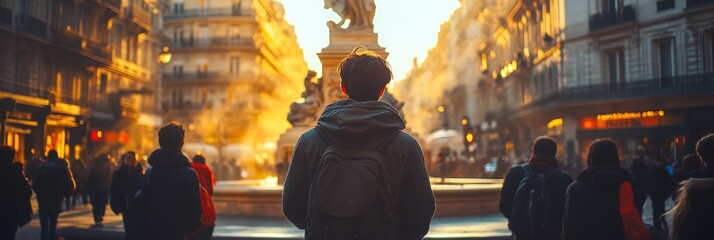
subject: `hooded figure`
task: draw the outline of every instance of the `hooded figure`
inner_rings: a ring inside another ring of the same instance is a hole
[[[572,178],[565,172],[560,170],[556,159],[557,147],[556,141],[549,137],[541,136],[536,139],[533,144],[531,156],[529,162],[523,165],[516,166],[510,169],[504,180],[499,206],[499,210],[505,217],[510,219],[516,193],[520,183],[526,176],[525,166],[531,168],[535,174],[542,174],[548,171],[557,171],[545,179],[549,193],[551,202],[550,219],[555,220],[546,227],[549,231],[542,233],[536,233],[539,237],[536,239],[560,239],[562,230],[562,217],[565,206],[565,195],[568,185],[572,182]],[[515,236],[519,239],[530,239],[530,236]]]
[[[386,170],[390,186],[396,202],[398,211],[396,235],[398,239],[421,239],[428,231],[430,222],[435,208],[434,199],[425,167],[422,152],[416,141],[406,133],[400,132],[389,146],[385,155],[387,160]],[[338,146],[348,146],[361,149],[376,149],[392,131],[401,131],[406,126],[398,113],[391,105],[380,101],[368,101],[360,102],[350,99],[346,99],[334,103],[327,106],[321,116],[316,127]],[[297,142],[283,192],[283,210],[288,219],[299,228],[305,229],[308,201],[308,192],[312,177],[315,176],[322,153],[329,146],[318,135],[317,131],[313,129],[303,134]]]
[[[566,207],[563,226],[564,230],[564,239],[583,240],[594,239],[626,239],[626,232],[629,237],[633,234],[648,237],[644,224],[635,206],[635,200],[631,184],[631,178],[627,170],[619,167],[619,158],[616,145],[610,139],[598,139],[590,145],[587,159],[588,167],[580,173],[575,182],[570,185],[567,192]],[[644,233],[632,230],[644,230]]]
[[[184,133],[183,127],[177,123],[171,123],[159,130],[159,143],[161,148],[153,152],[148,160],[152,170],[147,170],[144,180],[149,179],[146,192],[147,196],[146,217],[147,226],[141,226],[139,235],[147,239],[183,239],[190,233],[201,226],[200,218],[202,211],[199,180],[196,173],[190,166],[190,161],[181,151],[183,145]]]

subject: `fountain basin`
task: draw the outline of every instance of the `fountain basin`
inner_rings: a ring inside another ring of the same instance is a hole
[[[503,179],[480,179],[448,178],[442,183],[440,178],[432,178],[432,189],[434,193],[437,206],[435,216],[466,216],[483,215],[497,213]],[[214,190],[213,200],[218,214],[223,215],[253,216],[260,217],[284,217],[282,210],[282,186],[265,186],[263,180],[238,180],[236,181],[219,181]]]

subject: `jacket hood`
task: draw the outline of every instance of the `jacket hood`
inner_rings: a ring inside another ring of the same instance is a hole
[[[153,167],[166,168],[189,167],[190,165],[189,159],[181,152],[175,150],[167,149],[157,149],[151,154],[148,160],[149,164]]]
[[[629,180],[629,175],[627,170],[616,165],[614,166],[597,166],[589,167],[582,171],[578,177],[577,176],[577,181],[583,182],[588,185],[604,188],[609,188],[613,187],[618,188],[621,183]]]
[[[330,104],[326,107],[318,121],[317,126],[322,132],[327,134],[329,138],[337,144],[344,143],[364,142],[369,140],[382,138],[394,130],[401,130],[405,128],[405,122],[399,115],[398,111],[389,104],[381,101],[370,101],[360,102],[350,99],[345,99]]]

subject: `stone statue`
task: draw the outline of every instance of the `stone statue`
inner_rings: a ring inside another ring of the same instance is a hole
[[[331,21],[327,23],[330,30],[349,31],[366,31],[373,32],[374,26],[373,21],[375,14],[376,6],[373,0],[325,0],[325,9],[331,9],[334,11],[341,17],[341,21],[338,23]],[[349,25],[344,29],[343,26],[348,18],[350,21]]]
[[[310,70],[304,80],[305,91],[301,95],[303,99],[297,102],[293,102],[290,106],[290,112],[288,113],[287,120],[295,127],[308,127],[314,124],[318,118],[318,111],[319,111],[323,101],[322,96],[322,80],[318,79],[317,84],[312,81],[316,76],[316,72]]]

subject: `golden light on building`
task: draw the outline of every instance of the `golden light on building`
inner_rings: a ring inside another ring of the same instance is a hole
[[[442,105],[441,105],[437,107],[437,111],[441,113],[443,113],[445,111],[445,107]]]
[[[461,123],[461,124],[465,126],[465,125],[469,124],[469,123],[468,119],[464,118],[462,118]]]
[[[465,137],[467,142],[469,142],[469,143],[473,142],[474,138],[474,135],[471,133],[467,133]]]
[[[563,125],[563,119],[561,118],[557,118],[552,120],[547,123],[547,128],[553,128],[562,127]]]

